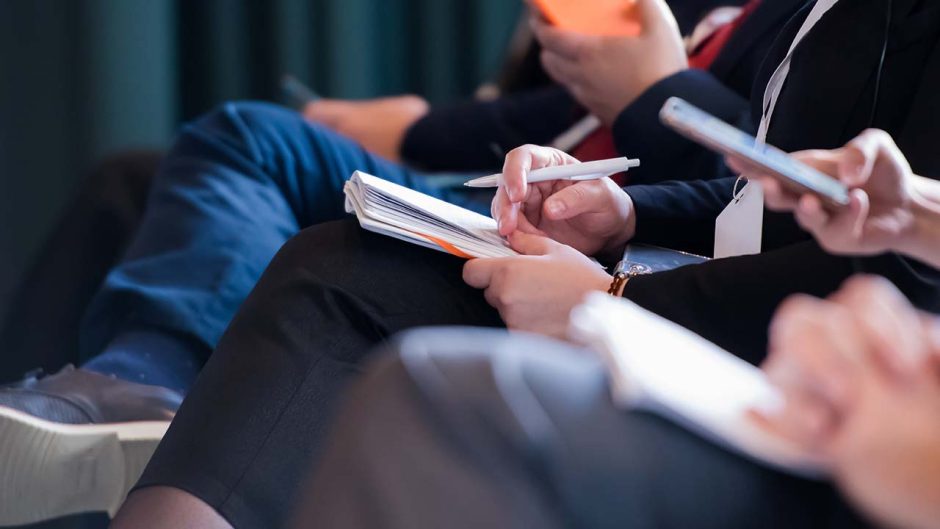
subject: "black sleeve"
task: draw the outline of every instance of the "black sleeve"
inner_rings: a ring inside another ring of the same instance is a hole
[[[706,181],[682,182],[666,182],[655,185],[637,185],[624,188],[633,201],[637,220],[635,242],[652,244],[703,255],[713,255],[715,219],[731,200],[736,178],[729,177]]]
[[[669,96],[678,96],[727,122],[745,130],[753,130],[749,102],[708,72],[699,70],[686,70],[662,80],[651,87],[619,115],[613,129],[618,151],[627,156],[640,158],[642,165],[629,173],[632,185],[624,188],[633,200],[637,214],[637,241],[711,256],[714,244],[714,220],[731,199],[735,180],[722,157],[684,138],[660,122],[658,113]]]
[[[659,112],[667,99],[675,95],[735,126],[749,131],[753,129],[748,100],[724,84],[706,70],[688,69],[661,80],[649,88],[619,115],[613,126],[613,133],[618,152],[626,156],[639,158],[643,165],[629,172],[630,182],[636,184],[646,184],[672,180],[706,180],[730,175],[721,156],[679,135],[660,121]]]
[[[412,166],[431,171],[495,171],[501,169],[506,152],[523,144],[548,144],[585,114],[562,87],[552,86],[536,90],[502,97],[492,101],[470,101],[433,107],[427,115],[412,126],[406,133],[401,150],[402,158]]]

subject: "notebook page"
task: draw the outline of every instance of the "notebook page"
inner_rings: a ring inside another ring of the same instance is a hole
[[[762,371],[686,329],[645,310],[625,299],[597,293],[572,312],[570,334],[572,338],[591,347],[609,368],[612,396],[617,405],[655,412],[710,440],[770,466],[806,477],[819,477],[823,474],[818,460],[791,443],[760,428],[748,415],[750,409],[777,409],[784,404],[782,395],[768,382]]]
[[[369,192],[365,190],[365,198],[359,194],[363,192],[359,186],[347,183],[347,210],[355,211],[363,228],[432,248],[454,253],[451,249],[442,247],[438,242],[433,242],[420,234],[429,235],[452,246],[458,251],[460,256],[491,257],[500,257],[514,254],[510,248],[484,241],[473,235],[444,226],[437,221],[429,223],[414,215],[424,216],[418,212],[412,213],[408,208],[398,209],[382,205],[383,200],[377,205],[369,203]]]
[[[344,190],[347,196],[347,211],[355,212],[364,228],[441,250],[439,245],[432,243],[422,235],[431,236],[455,247],[464,253],[479,257],[494,257],[517,255],[498,234],[495,221],[490,218],[367,174],[357,171],[347,183]]]
[[[399,199],[426,213],[450,224],[459,226],[485,239],[495,243],[503,241],[498,234],[495,220],[477,213],[382,179],[357,171],[354,176],[367,186]]]

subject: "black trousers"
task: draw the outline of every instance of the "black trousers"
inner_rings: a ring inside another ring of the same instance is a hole
[[[548,339],[493,330],[443,328],[411,331],[385,349],[386,354],[349,392],[314,478],[300,504],[295,528],[393,529],[552,528],[570,527],[595,529],[864,527],[828,485],[784,475],[729,453],[656,416],[618,409],[611,401],[604,368],[588,353]]]
[[[230,325],[179,412],[166,437],[141,479],[139,486],[166,485],[189,491],[209,504],[238,528],[284,526],[297,500],[304,478],[320,454],[341,394],[359,372],[369,352],[396,333],[413,327],[460,325],[501,328],[501,320],[479,292],[465,285],[461,278],[463,260],[361,230],[354,219],[313,226],[291,239],[279,252]],[[751,492],[754,483],[736,476],[757,470],[666,424],[645,418],[636,420],[642,436],[653,435],[627,445],[639,465],[648,465],[638,476],[650,475],[658,465],[672,460],[692,462],[704,457],[730,461],[732,472],[714,477]],[[722,464],[699,465],[664,465],[661,485],[647,490],[637,480],[636,502],[666,502],[655,512],[667,512],[669,488],[692,487],[683,494],[693,495]],[[392,444],[402,433],[392,420],[368,431],[374,457],[380,457],[386,437]],[[417,449],[407,455],[413,465],[435,464]],[[341,463],[352,475],[371,459]],[[802,487],[793,485],[799,500],[782,502],[789,509],[802,503]],[[766,502],[776,503],[781,487],[769,488]],[[817,514],[821,500],[813,500],[805,508]],[[760,470],[775,482],[794,482]],[[458,347],[466,338],[455,334],[451,339]],[[729,494],[740,489],[730,485],[722,489]],[[486,369],[485,365],[470,363],[469,369]],[[368,498],[357,507],[369,509]],[[566,386],[562,385],[558,395],[564,398]],[[757,501],[750,494],[741,501]]]
[[[318,225],[302,231],[283,246],[236,315],[186,399],[137,487],[167,485],[190,492],[206,502],[237,527],[279,528],[286,523],[302,481],[320,447],[339,396],[374,346],[400,331],[421,325],[450,325],[503,326],[498,315],[475,290],[461,280],[462,259],[363,231],[354,219]]]

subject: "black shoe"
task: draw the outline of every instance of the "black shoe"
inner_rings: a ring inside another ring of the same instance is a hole
[[[0,387],[0,526],[22,525],[82,512],[107,512],[112,516],[139,477],[161,439],[182,399],[180,395],[166,388],[132,383],[69,366],[55,375],[39,378],[31,376],[16,384]]]

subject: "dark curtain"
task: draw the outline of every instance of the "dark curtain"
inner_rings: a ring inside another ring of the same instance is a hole
[[[404,92],[420,93],[434,101],[470,94],[479,83],[495,75],[521,9],[520,0],[0,0],[0,318],[4,313],[12,286],[30,260],[81,176],[103,155],[127,148],[166,147],[179,123],[207,110],[222,101],[236,99],[275,99],[280,75],[291,72],[325,96],[357,98]]]

